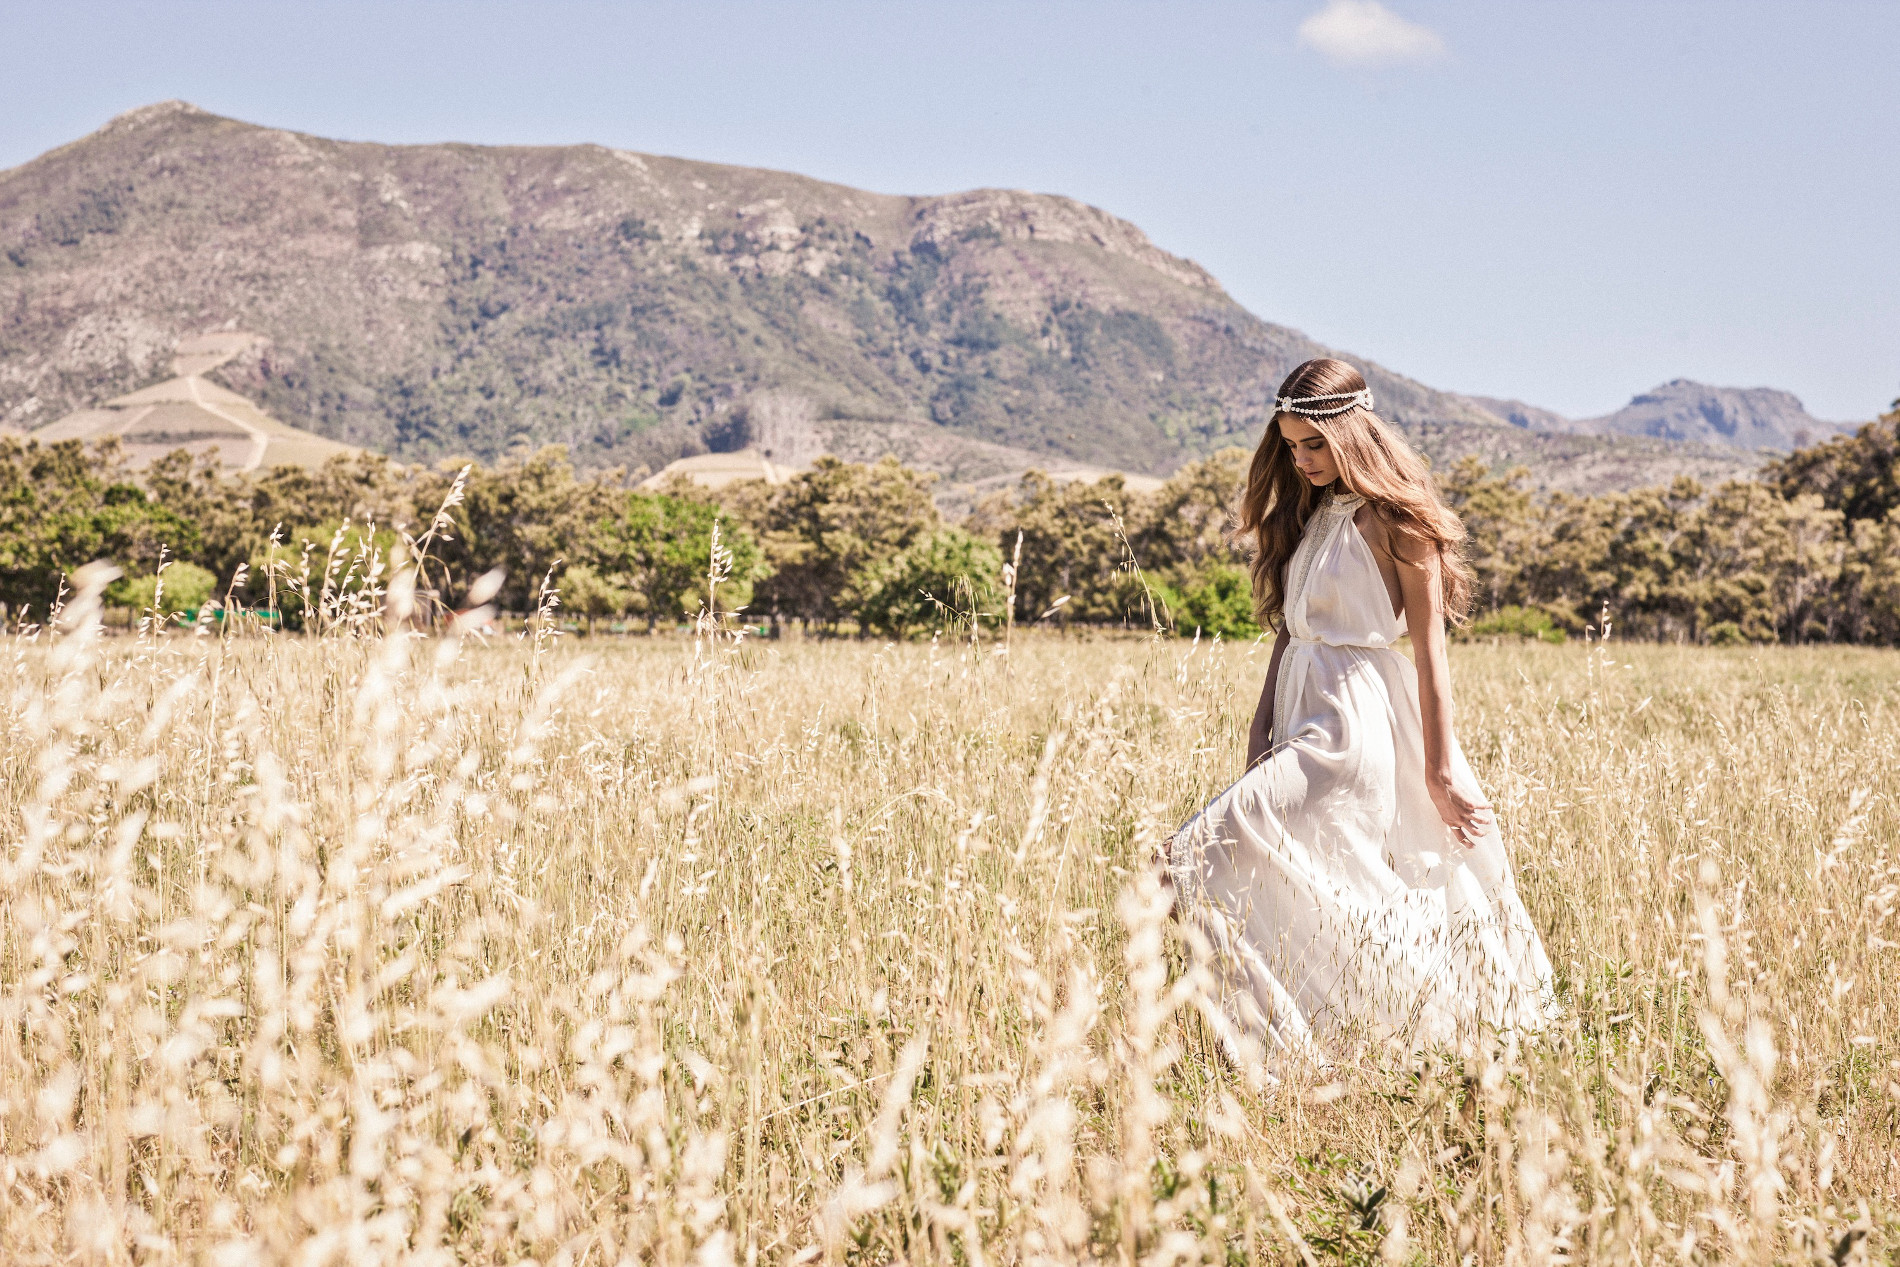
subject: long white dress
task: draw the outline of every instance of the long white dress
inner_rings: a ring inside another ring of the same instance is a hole
[[[1217,1015],[1230,1045],[1262,1043],[1272,1064],[1290,1057],[1333,1060],[1359,1039],[1411,1048],[1463,1047],[1487,1030],[1512,1036],[1540,1027],[1550,1008],[1550,965],[1516,888],[1496,826],[1469,848],[1444,825],[1427,791],[1417,678],[1413,664],[1395,645],[1405,632],[1370,548],[1353,519],[1363,498],[1335,494],[1316,509],[1287,568],[1284,616],[1289,637],[1275,689],[1271,753],[1182,827],[1167,847],[1178,912],[1209,948],[1222,995]],[[1453,749],[1454,778],[1467,795],[1483,799],[1462,751]]]

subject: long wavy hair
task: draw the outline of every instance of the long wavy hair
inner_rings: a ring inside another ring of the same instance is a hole
[[[1460,518],[1440,500],[1426,465],[1400,435],[1368,408],[1357,407],[1330,417],[1298,416],[1324,436],[1339,471],[1337,486],[1372,503],[1398,531],[1430,546],[1437,559],[1444,614],[1453,624],[1463,623],[1470,599],[1473,575],[1462,554],[1466,533]],[[1256,543],[1251,568],[1257,620],[1263,628],[1278,630],[1284,625],[1286,567],[1324,493],[1299,473],[1278,425],[1289,414],[1275,413],[1254,455],[1237,509],[1237,534]],[[1301,363],[1280,385],[1279,398],[1343,395],[1363,390],[1367,384],[1358,369],[1338,359],[1318,358]]]

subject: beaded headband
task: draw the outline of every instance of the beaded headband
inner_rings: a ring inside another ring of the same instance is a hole
[[[1330,417],[1339,415],[1361,407],[1371,411],[1373,404],[1373,397],[1369,387],[1355,392],[1299,397],[1279,397],[1276,401],[1276,412],[1292,413],[1309,417]],[[1335,407],[1327,407],[1326,402],[1345,401]]]

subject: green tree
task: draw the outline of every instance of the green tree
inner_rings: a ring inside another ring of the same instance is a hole
[[[461,504],[451,510],[450,538],[437,553],[451,588],[459,589],[494,567],[503,568],[506,579],[497,600],[504,610],[531,610],[542,578],[560,559],[578,563],[586,558],[595,525],[619,512],[618,471],[587,480],[578,479],[564,449],[552,445],[521,461],[507,461],[492,469],[474,468],[469,475]],[[448,473],[438,472],[427,496],[409,499],[413,521],[425,525],[448,485]]]
[[[1150,497],[1129,496],[1123,517],[1134,530],[1131,543],[1142,567],[1158,574],[1173,568],[1197,569],[1209,561],[1225,564],[1243,564],[1252,543],[1234,540],[1236,503],[1251,457],[1248,450],[1230,447],[1181,467]]]
[[[863,594],[852,614],[866,631],[895,637],[930,628],[967,628],[983,622],[998,623],[1002,614],[1002,555],[998,547],[956,528],[941,528],[919,537],[890,560],[875,565],[855,585]]]
[[[1676,551],[1690,510],[1703,491],[1693,481],[1679,480],[1672,487],[1596,497],[1554,494],[1525,529],[1502,533],[1493,553],[1479,558],[1489,565],[1494,595],[1505,605],[1537,606],[1570,633],[1593,623],[1605,603],[1617,624],[1627,635],[1653,637],[1697,637],[1698,619],[1694,596],[1684,590],[1683,563]],[[1514,556],[1522,558],[1513,578],[1508,573]]]
[[[1900,504],[1900,400],[1890,412],[1852,433],[1793,453],[1764,467],[1761,479],[1790,501],[1805,492],[1819,497],[1824,508],[1841,512],[1847,520],[1882,520]]]
[[[1052,611],[1061,622],[1148,624],[1146,593],[1128,565],[1131,556],[1123,538],[1139,500],[1127,491],[1119,475],[1092,483],[1055,481],[1040,471],[1030,471],[1015,489],[984,499],[972,516],[970,530],[993,540],[1012,555],[1017,534],[1022,534],[1022,553],[1016,583],[1018,620],[1033,621]],[[1138,517],[1130,541],[1139,537]]]
[[[826,456],[785,484],[772,488],[734,490],[734,502],[750,501],[749,517],[759,534],[769,575],[758,588],[759,605],[776,618],[794,618],[831,627],[856,612],[880,582],[880,568],[923,536],[941,527],[941,519],[929,493],[935,477],[906,467],[890,456],[870,465],[850,464]]]
[[[165,550],[175,557],[192,557],[200,544],[195,526],[153,502],[126,474],[115,443],[88,452],[77,440],[45,445],[0,435],[0,600],[16,611],[30,607],[45,613],[56,599],[63,578],[94,559],[109,560],[130,576],[155,572]]]
[[[714,526],[718,525],[722,544],[732,555],[731,576],[720,584],[719,604],[723,610],[740,610],[750,605],[753,587],[764,572],[762,556],[753,534],[715,504],[667,494],[635,492],[621,494],[616,514],[600,519],[589,536],[585,561],[603,582],[628,593],[628,609],[646,613],[650,631],[662,620],[696,614],[706,603]]]
[[[1603,567],[1609,583],[1592,601],[1607,602],[1626,635],[1667,640],[1697,637],[1701,621],[1692,590],[1686,586],[1683,555],[1684,533],[1696,522],[1697,506],[1705,492],[1694,480],[1681,478],[1666,489],[1652,488],[1600,498],[1610,530]]]
[[[268,534],[268,526],[260,533],[252,500],[253,480],[225,473],[215,453],[195,457],[181,448],[148,464],[138,478],[153,503],[196,527],[198,541],[193,560],[227,583]],[[294,522],[318,522],[313,518],[303,517]]]
[[[359,453],[335,457],[318,468],[283,466],[242,479],[229,478],[223,487],[241,483],[251,518],[265,538],[276,524],[367,523],[408,530],[412,535],[427,524],[460,466],[454,464],[435,470],[405,466],[379,454]],[[198,495],[221,495],[224,488],[208,483]],[[179,497],[193,495],[191,490],[180,489]],[[165,489],[154,486],[161,498]]]
[[[629,609],[632,596],[628,591],[600,573],[596,567],[583,563],[569,566],[561,575],[559,588],[563,607],[568,611],[585,619],[588,634],[594,633],[596,619],[621,615]]]
[[[1895,507],[1880,519],[1855,519],[1847,525],[1849,531],[1831,606],[1834,616],[1833,635],[1847,640],[1900,646],[1900,507]]]
[[[1787,501],[1765,485],[1752,481],[1730,481],[1721,486],[1691,520],[1682,549],[1686,568],[1694,581],[1699,617],[1704,625],[1733,624],[1748,642],[1803,641],[1827,637],[1829,624],[1824,604],[1839,580],[1844,546],[1840,513],[1825,508],[1820,497],[1808,493]]]
[[[1496,475],[1475,455],[1461,459],[1438,482],[1446,503],[1461,516],[1467,531],[1466,557],[1474,572],[1473,612],[1493,611],[1520,600],[1518,585],[1522,567],[1533,549],[1541,525],[1538,509],[1531,493],[1523,486],[1530,472],[1521,466]]]

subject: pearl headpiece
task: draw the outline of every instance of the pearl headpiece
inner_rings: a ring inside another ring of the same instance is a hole
[[[1276,401],[1276,412],[1292,413],[1309,417],[1333,417],[1362,407],[1368,410],[1373,409],[1373,398],[1369,387],[1355,392],[1301,397],[1279,397]],[[1345,402],[1333,406],[1328,402]]]

